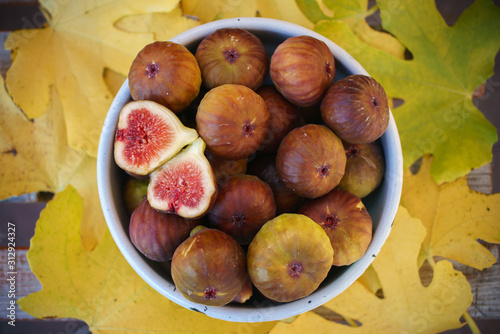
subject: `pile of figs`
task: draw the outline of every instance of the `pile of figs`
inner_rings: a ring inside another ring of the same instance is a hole
[[[144,47],[132,63],[128,77],[131,99],[120,112],[114,142],[115,163],[125,171],[126,179],[123,189],[124,206],[130,214],[129,234],[132,243],[146,258],[160,263],[185,298],[196,303],[219,306],[231,303],[251,303],[254,298],[266,298],[276,303],[293,301],[312,294],[331,272],[359,260],[365,253],[372,237],[372,219],[363,202],[382,182],[385,171],[384,153],[378,140],[388,127],[389,117],[388,101],[383,87],[370,76],[352,75],[336,79],[335,59],[325,43],[311,36],[295,36],[284,40],[270,54],[258,36],[242,28],[221,28],[204,38],[194,52],[179,44],[169,41],[158,41]]]

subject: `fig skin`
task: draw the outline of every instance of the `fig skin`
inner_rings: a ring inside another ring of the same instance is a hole
[[[210,226],[223,231],[231,236],[242,245],[248,245],[264,223],[275,217],[276,211],[276,206],[272,190],[270,186],[255,175],[240,174],[228,177],[219,183],[219,192],[215,203],[207,215]]]
[[[210,164],[204,154],[206,146],[202,138],[199,137],[170,160],[157,169],[151,174],[147,192],[147,198],[151,206],[157,210],[164,212],[176,214],[185,218],[192,219],[199,218],[207,213],[214,203],[218,192],[216,180]]]
[[[373,142],[383,135],[388,126],[390,115],[386,93],[383,87],[376,80],[369,76],[363,75],[351,75],[339,80],[330,87],[322,100],[320,108],[322,117],[326,125],[336,133],[342,140],[356,144]]]
[[[163,213],[156,210],[151,207],[146,198],[136,207],[131,216],[129,228],[129,235],[134,246],[145,256],[153,261],[162,262],[171,260],[175,250],[182,242],[188,238],[192,229],[199,224],[199,220],[189,220],[176,215]]]
[[[276,153],[278,146],[285,135],[294,128],[300,125],[303,125],[303,120],[299,112],[298,107],[286,100],[273,85],[263,85],[255,92],[258,94],[264,99],[270,113],[270,120],[269,129],[261,146],[258,150],[259,153],[269,154],[270,153]]]
[[[114,157],[116,164],[130,175],[137,177],[143,177],[148,175],[179,152],[185,146],[198,138],[198,134],[195,129],[189,128],[183,125],[175,113],[163,106],[153,101],[130,101],[120,111],[114,143]]]
[[[262,143],[268,130],[270,119],[270,113],[263,99],[251,89],[242,85],[226,84],[214,88],[207,93],[200,103],[196,116],[197,129],[200,136],[205,140],[207,147],[212,154],[225,159],[237,160],[246,158],[255,153]]]
[[[270,76],[273,83],[283,96],[294,104],[301,107],[310,107],[320,102],[328,88],[333,84],[335,75],[335,60],[329,48],[324,42],[313,37],[304,35],[291,37],[287,39],[278,46],[271,57],[270,66]]]
[[[209,89],[225,84],[237,84],[244,85],[254,90],[258,89],[262,84],[268,72],[269,64],[269,57],[265,47],[259,38],[245,29],[237,28],[221,28],[204,38],[198,46],[195,55],[200,67],[204,86]]]
[[[333,259],[333,265],[338,266],[342,266],[349,265],[360,259],[366,252],[366,250],[372,239],[372,221],[371,217],[360,198],[342,189],[336,188],[324,196],[314,199],[307,199],[299,210],[299,213],[308,216],[317,223],[324,229],[330,240],[334,250]]]
[[[287,134],[279,146],[276,158],[276,166],[278,174],[286,186],[300,196],[308,198],[316,198],[324,195],[330,191],[338,185],[345,172],[346,156],[341,140],[329,129],[323,125],[313,124],[309,124],[294,129]]]
[[[190,103],[199,95],[202,80],[201,73],[198,63],[194,55],[185,46],[169,41],[157,41],[145,46],[137,55],[132,63],[128,74],[129,86],[131,95],[134,100],[148,100],[157,102],[167,107],[175,113],[179,113],[190,105]]]
[[[139,179],[132,177],[128,177],[124,185],[123,192],[123,198],[126,209],[129,214],[132,214],[135,209],[143,200],[147,195],[147,189],[149,181],[149,178],[143,179]]]
[[[329,239],[325,232],[321,227],[308,217],[300,214],[287,213],[280,215],[266,223],[257,234],[249,246],[247,253],[247,269],[253,284],[265,297],[278,302],[290,302],[309,295],[317,289],[320,284],[326,277],[332,266],[334,252]]]
[[[360,198],[364,198],[374,191],[381,183],[385,174],[385,161],[383,152],[379,141],[365,144],[353,144],[344,142],[344,147],[346,151],[347,160],[345,173],[339,184],[339,188],[350,192]]]
[[[216,156],[212,154],[209,150],[205,150],[205,155],[207,158],[211,165],[217,181],[220,181],[230,176],[240,174],[245,174],[247,169],[248,158],[245,158],[237,160],[224,159]]]
[[[185,298],[193,302],[206,305],[219,306],[227,304],[235,299],[242,289],[247,276],[245,254],[240,245],[229,235],[217,229],[207,228],[196,232],[188,238],[175,250],[172,261],[171,270],[172,278],[177,289],[183,294]]]
[[[276,214],[297,212],[297,211],[302,203],[304,198],[298,195],[286,186],[280,178],[277,171],[275,162],[276,160],[276,155],[270,154],[265,155],[257,155],[248,165],[247,170],[248,174],[255,175],[268,184],[272,189],[276,205]]]

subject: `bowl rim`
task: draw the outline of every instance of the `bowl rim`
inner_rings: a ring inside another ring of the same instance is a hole
[[[384,186],[390,184],[387,189],[386,200],[380,220],[386,224],[377,226],[365,255],[347,268],[341,276],[342,280],[336,279],[337,284],[326,285],[309,296],[289,303],[275,303],[270,300],[252,307],[228,304],[224,306],[208,306],[194,303],[184,298],[175,288],[174,284],[169,282],[151,267],[147,261],[133,246],[128,235],[128,231],[124,229],[120,220],[120,214],[113,205],[113,193],[111,185],[111,174],[113,157],[112,140],[115,132],[118,115],[121,108],[131,98],[127,78],[114,98],[105,119],[98,148],[97,165],[97,186],[102,210],[110,233],[120,251],[126,260],[143,280],[162,295],[185,308],[200,312],[217,319],[236,322],[248,323],[280,320],[306,312],[322,305],[344,291],[362,275],[379,252],[389,235],[398,209],[402,190],[403,161],[401,145],[395,121],[391,110],[388,128],[381,139],[386,156],[391,156],[390,160],[386,159],[386,172]],[[240,17],[209,22],[190,29],[169,40],[183,45],[192,41],[200,40],[211,32],[223,27],[237,27],[255,31],[268,31],[272,28],[270,33],[286,36],[309,35],[325,42],[333,53],[336,61],[340,62],[346,70],[352,73],[369,75],[367,71],[348,53],[331,40],[305,27],[292,23],[276,19],[247,17]]]

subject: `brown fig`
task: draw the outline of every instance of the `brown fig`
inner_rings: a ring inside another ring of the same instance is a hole
[[[247,254],[247,263],[248,273],[254,286],[266,297],[272,300],[280,302],[290,302],[309,295],[317,289],[320,284],[326,277],[332,266],[333,250],[328,237],[323,229],[308,217],[300,214],[283,214],[266,223],[257,234],[249,246]]]
[[[322,41],[310,36],[295,36],[287,39],[278,46],[271,57],[270,66],[270,76],[274,84],[284,97],[298,106],[304,107],[308,107],[319,103],[327,89],[332,85],[335,75],[335,64],[333,55],[327,45]]]
[[[216,180],[210,165],[204,154],[205,144],[202,138],[199,138],[185,148],[174,157],[151,174],[147,192],[147,197],[151,206],[158,210],[169,213],[174,213],[186,218],[198,218],[202,216],[211,208],[217,196],[217,189]]]
[[[351,75],[339,80],[329,88],[322,101],[320,107],[323,119],[326,125],[330,128],[343,140],[352,143],[367,143],[372,142],[379,138],[384,133],[388,126],[390,114],[387,97],[384,88],[376,80],[369,76],[363,75]]]
[[[214,205],[208,213],[209,225],[223,231],[230,235],[242,245],[249,244],[262,225],[275,216],[276,210],[276,206],[271,188],[268,184],[253,175],[240,174],[228,177],[219,183],[219,193]]]
[[[208,149],[215,155],[227,159],[237,160],[246,158],[255,153],[263,141],[268,130],[270,115],[269,111],[263,99],[251,89],[242,85],[227,84],[213,88],[207,93],[200,103],[196,116],[196,121],[198,133],[205,141]]]
[[[173,256],[171,268],[172,278],[176,287],[183,295],[187,299],[193,302],[206,305],[221,306],[233,301],[241,291],[247,276],[245,261],[245,253],[239,244],[227,234],[219,230],[208,228],[196,232],[183,242],[176,250]]]
[[[129,235],[134,246],[144,255],[148,258],[154,261],[161,262],[167,261],[171,259],[175,250],[182,242],[188,238],[192,228],[200,223],[196,220],[191,220],[172,214],[163,213],[156,210],[151,207],[146,198],[136,207],[131,216],[129,228]]]
[[[157,102],[167,107],[175,113],[182,111],[196,98],[199,93],[202,81],[200,69],[195,57],[187,48],[182,45],[169,41],[158,41],[147,45],[139,52],[133,61],[128,74],[128,79],[131,96],[135,100],[149,100]]]
[[[206,150],[205,154],[211,165],[215,175],[216,179],[219,181],[229,176],[240,174],[246,174],[248,158],[244,158],[236,160],[225,159],[218,157],[213,154],[208,150]]]
[[[270,120],[269,129],[263,142],[259,149],[259,153],[276,153],[278,146],[285,135],[294,128],[301,125],[302,119],[297,106],[294,105],[284,98],[273,85],[263,85],[256,91],[264,100],[270,113]]]
[[[380,185],[384,177],[385,171],[385,163],[384,156],[381,145],[379,141],[365,144],[353,144],[344,142],[344,146],[346,153],[347,160],[345,173],[339,184],[339,188],[343,189],[361,198],[365,197],[371,193]]]
[[[360,198],[346,191],[336,188],[326,195],[319,198],[306,200],[298,212],[309,217],[321,226],[326,232],[329,238],[334,251],[333,258],[333,265],[338,266],[348,265],[358,260],[364,255],[372,237],[372,221],[371,217]]]
[[[153,101],[133,101],[126,104],[120,111],[114,144],[114,156],[116,164],[131,175],[145,176],[170,159],[182,149],[186,145],[194,141],[198,136],[196,130],[184,126],[173,112],[167,108]]]
[[[276,158],[276,166],[279,176],[286,186],[301,196],[309,198],[314,198],[319,197],[327,193],[337,186],[345,172],[346,156],[341,140],[329,129],[323,125],[311,124],[294,129],[286,135],[279,146]]]
[[[276,160],[276,155],[269,154],[267,155],[257,155],[248,165],[247,170],[248,174],[255,175],[268,184],[272,190],[276,205],[276,214],[289,213],[296,212],[303,201],[303,197],[299,196],[284,184],[284,183],[280,178],[277,171],[275,162]]]
[[[254,90],[261,86],[268,72],[269,58],[265,47],[259,38],[245,29],[237,28],[222,28],[215,31],[203,39],[197,48],[195,55],[201,69],[204,86],[209,89],[225,84],[237,84],[244,85]]]

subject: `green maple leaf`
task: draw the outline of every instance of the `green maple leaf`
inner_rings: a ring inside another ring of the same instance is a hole
[[[438,184],[453,180],[491,161],[491,148],[498,138],[494,127],[475,106],[472,100],[475,90],[493,74],[494,58],[499,49],[500,41],[500,9],[488,0],[479,0],[465,10],[454,26],[448,26],[437,10],[434,1],[429,0],[416,3],[409,0],[394,1],[378,0],[383,28],[397,38],[412,53],[412,60],[400,59],[383,50],[377,49],[363,42],[344,21],[320,20],[314,29],[338,44],[358,60],[367,71],[384,86],[389,96],[404,99],[404,104],[393,111],[401,138],[405,168],[425,154],[432,154],[434,158],[431,173]]]

